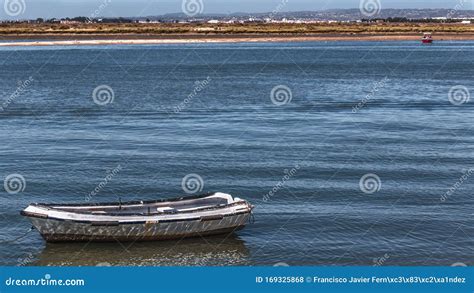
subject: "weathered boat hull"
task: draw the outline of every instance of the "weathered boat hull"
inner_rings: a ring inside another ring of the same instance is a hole
[[[78,241],[143,241],[177,239],[227,233],[231,233],[244,227],[250,219],[253,206],[246,201],[223,193],[213,193],[204,195],[152,201],[139,201],[124,203],[72,204],[31,204],[20,213],[29,218],[34,226],[46,241],[51,242]]]
[[[120,224],[115,226],[95,224],[60,221],[52,219],[32,218],[32,223],[44,239],[48,242],[89,241],[111,242],[112,241],[149,241],[179,239],[191,237],[197,237],[221,234],[229,234],[244,228],[245,224],[249,221],[250,213],[241,213],[243,214],[225,217],[219,220],[200,220],[172,222],[142,223]]]

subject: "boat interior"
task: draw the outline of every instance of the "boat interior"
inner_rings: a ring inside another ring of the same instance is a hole
[[[139,214],[143,215],[158,214],[170,214],[188,211],[199,210],[228,205],[241,200],[237,198],[234,199],[231,195],[223,193],[215,193],[207,196],[186,198],[179,200],[175,199],[167,201],[143,202],[116,203],[81,205],[43,205],[51,209],[55,209],[65,211],[78,213],[105,214]]]

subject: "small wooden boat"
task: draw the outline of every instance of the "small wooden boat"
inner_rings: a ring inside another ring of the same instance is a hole
[[[173,239],[227,233],[231,233],[244,227],[250,219],[253,206],[245,200],[223,193],[212,193],[201,195],[151,201],[138,201],[122,203],[74,204],[31,204],[20,213],[28,218],[47,242],[77,241],[135,241]]]
[[[432,34],[430,32],[426,32],[426,34],[425,32],[422,39],[422,43],[426,44],[427,43],[432,43],[433,41]]]

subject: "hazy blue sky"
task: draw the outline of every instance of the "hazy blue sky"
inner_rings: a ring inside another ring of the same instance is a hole
[[[0,0],[4,9],[0,9],[0,18],[32,18],[41,17],[45,18],[73,16],[90,16],[103,3],[109,1],[106,7],[99,11],[100,16],[139,16],[156,15],[175,12],[181,12],[182,0]],[[336,8],[359,8],[359,0],[220,0],[193,0],[196,1],[202,1],[204,5],[203,13],[255,12],[269,12],[273,10],[282,2],[286,2],[282,11],[317,10]],[[472,9],[474,0],[379,0],[382,8],[453,8],[458,4],[462,2],[465,9]],[[10,16],[6,13],[5,2],[24,2],[24,12],[16,16]]]

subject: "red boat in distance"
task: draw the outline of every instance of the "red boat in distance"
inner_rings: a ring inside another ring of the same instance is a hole
[[[432,34],[428,32],[427,32],[423,34],[422,43],[427,44],[431,44],[433,41]]]

